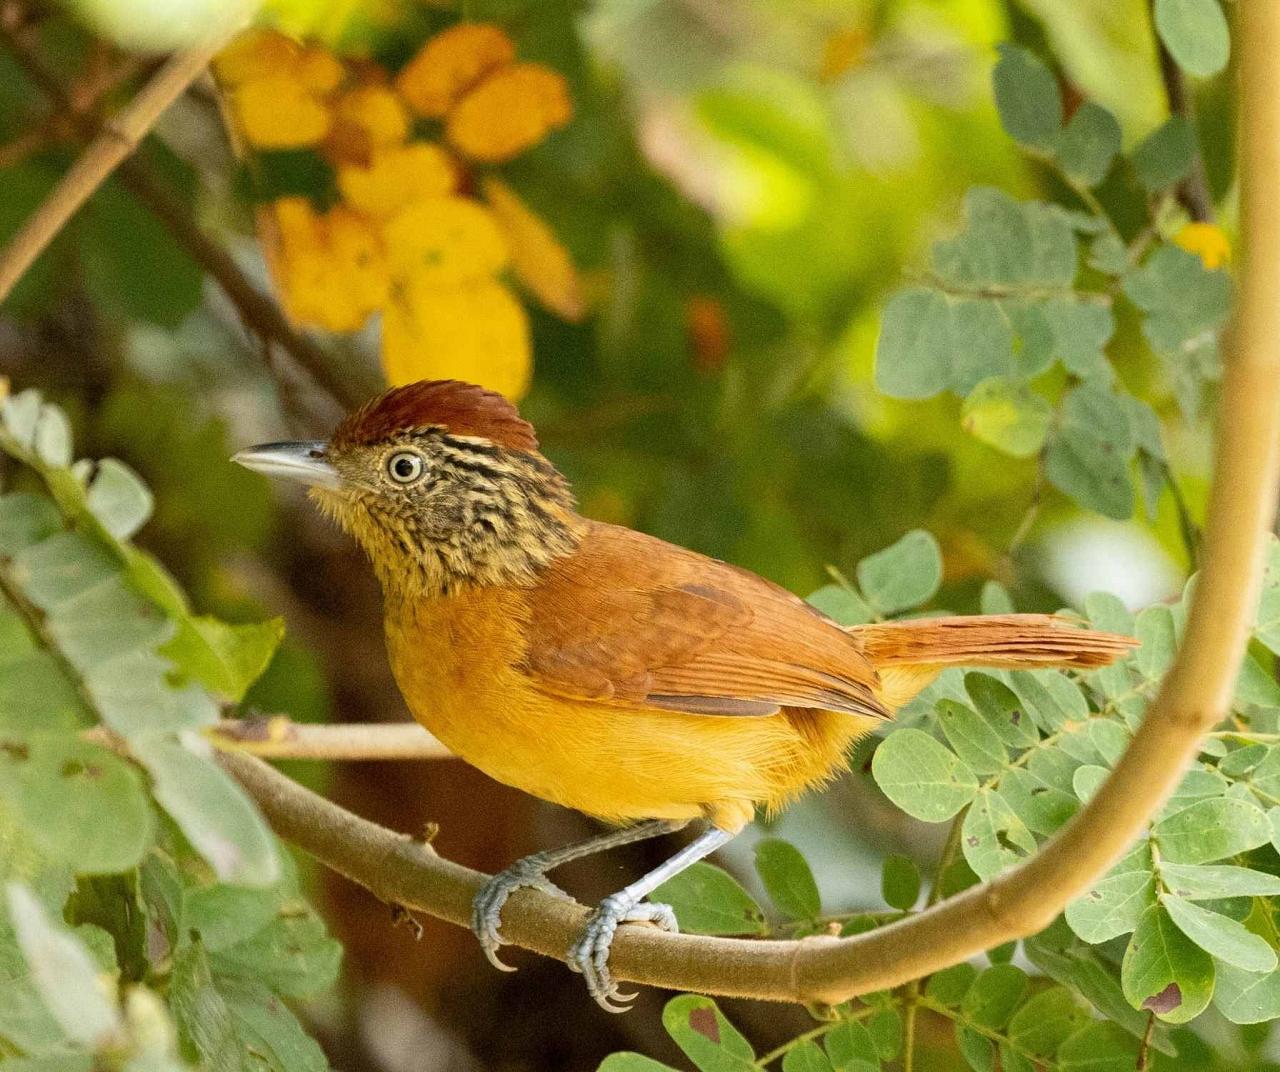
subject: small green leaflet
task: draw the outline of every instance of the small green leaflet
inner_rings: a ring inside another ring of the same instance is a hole
[[[1212,958],[1185,936],[1162,907],[1154,905],[1144,913],[1124,955],[1121,972],[1121,980],[1126,998],[1137,1008],[1155,1012],[1158,1017],[1171,1023],[1184,1023],[1200,1013],[1207,1005],[1213,992],[1214,966]]]
[[[698,862],[660,886],[652,894],[652,900],[672,905],[682,930],[692,933],[719,935],[762,934],[765,929],[763,913],[752,897],[735,879],[722,869],[705,862]]]
[[[977,778],[973,771],[952,752],[923,731],[908,727],[893,732],[877,748],[872,761],[872,773],[878,785],[896,805],[914,817],[929,822],[941,822],[953,817],[973,798],[978,788]]]
[[[821,913],[820,895],[810,867],[802,854],[792,844],[779,838],[765,838],[757,842],[754,851],[756,869],[773,903],[792,919],[814,919]]]
[[[1217,74],[1226,66],[1230,53],[1230,39],[1227,21],[1218,0],[1154,0],[1154,20],[1159,36],[1180,67],[1190,74],[1203,78]]]

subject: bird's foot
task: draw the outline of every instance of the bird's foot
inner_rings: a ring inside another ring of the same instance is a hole
[[[590,918],[581,936],[568,953],[568,966],[584,975],[590,995],[606,1011],[619,1013],[627,1011],[636,994],[622,994],[612,980],[607,966],[613,938],[619,925],[628,922],[650,922],[664,930],[674,933],[679,929],[673,909],[666,904],[643,901],[623,891],[605,898]]]
[[[517,970],[501,960],[497,952],[505,943],[500,934],[501,912],[510,895],[520,888],[533,888],[563,899],[571,900],[570,896],[547,878],[548,861],[542,855],[536,854],[518,861],[510,867],[492,877],[478,892],[472,902],[471,927],[488,961],[496,968],[503,971]]]

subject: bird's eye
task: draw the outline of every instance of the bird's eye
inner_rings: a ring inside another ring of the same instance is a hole
[[[402,484],[410,484],[419,478],[423,470],[423,460],[419,454],[409,451],[401,451],[390,456],[386,466],[388,474],[393,481]]]

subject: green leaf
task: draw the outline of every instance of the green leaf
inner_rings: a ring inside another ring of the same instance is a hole
[[[961,414],[961,422],[964,429],[982,441],[1014,457],[1031,457],[1040,451],[1051,422],[1052,412],[1048,402],[1025,383],[1009,377],[991,377],[978,383],[965,399]]]
[[[994,1030],[1004,1029],[1027,990],[1027,975],[1019,968],[1009,963],[990,967],[980,972],[961,1002],[961,1013],[971,1023]]]
[[[903,1028],[902,1019],[897,1009],[892,1006],[881,1008],[866,1021],[868,1032],[872,1038],[881,1059],[885,1061],[891,1061],[897,1058],[902,1046]]]
[[[1053,484],[1083,505],[1107,516],[1123,520],[1133,515],[1134,495],[1128,464],[1135,450],[1128,411],[1121,399],[1102,383],[1090,382],[1073,389],[1064,399],[1059,426],[1050,439],[1045,457],[1045,474]]]
[[[1158,822],[1153,829],[1153,836],[1159,846],[1162,858],[1174,863],[1191,864],[1209,863],[1259,846],[1270,840],[1271,832],[1270,821],[1260,808],[1248,802],[1224,797],[1212,797],[1197,801]]]
[[[1068,177],[1086,186],[1097,186],[1104,180],[1121,148],[1121,128],[1113,113],[1092,101],[1085,101],[1078,108],[1057,139],[1055,148],[1059,166]]]
[[[1067,297],[1077,275],[1077,245],[1068,217],[1058,206],[1037,202],[1018,202],[997,188],[972,187],[965,196],[966,230],[959,235],[936,243],[931,254],[935,273],[952,288],[987,295],[994,289],[1012,294],[1058,289]]]
[[[915,607],[927,601],[937,590],[941,582],[942,564],[941,550],[934,536],[923,530],[913,530],[890,546],[860,561],[855,569],[859,586],[870,603],[885,615]]]
[[[988,722],[966,705],[949,700],[942,700],[936,706],[939,725],[948,741],[960,759],[979,775],[996,773],[1004,768],[1009,760],[1009,755],[1000,737]]]
[[[833,1072],[833,1065],[823,1050],[813,1040],[804,1040],[785,1053],[782,1064],[783,1072]]]
[[[1206,269],[1198,256],[1173,245],[1160,245],[1124,282],[1125,293],[1146,315],[1143,325],[1144,335],[1169,372],[1181,406],[1189,416],[1198,412],[1204,384],[1216,380],[1220,372],[1218,336],[1231,311],[1232,285],[1226,272]]]
[[[1041,311],[1052,335],[1053,352],[1067,371],[1082,379],[1108,376],[1110,367],[1104,349],[1114,333],[1114,318],[1110,306],[1099,302],[1078,300],[1059,297],[1047,299],[1041,304]]]
[[[124,871],[138,865],[154,834],[154,816],[137,770],[103,747],[73,738],[43,736],[31,738],[20,752],[0,758],[0,793],[16,821],[26,826],[38,847],[54,861],[73,865],[79,874],[94,874]]]
[[[1139,182],[1150,192],[1157,193],[1177,184],[1190,172],[1196,151],[1194,130],[1182,116],[1173,116],[1161,125],[1134,149],[1131,160]]]
[[[1136,1068],[1139,1049],[1138,1040],[1113,1023],[1100,1022],[1088,1025],[1067,1039],[1060,1048],[1057,1057],[1059,1072],[1132,1072]]]
[[[342,955],[342,946],[329,936],[324,923],[305,903],[296,900],[283,905],[269,924],[250,936],[210,953],[210,963],[215,973],[222,977],[233,976],[263,984],[276,993],[293,998],[310,997],[329,988],[337,978]]]
[[[754,853],[756,869],[772,901],[780,910],[793,919],[814,919],[821,913],[821,905],[819,891],[811,870],[803,855],[791,843],[779,838],[762,838],[755,846]]]
[[[33,445],[38,458],[47,465],[59,467],[69,465],[71,460],[71,435],[70,424],[62,410],[56,406],[46,405],[41,406],[33,438]]]
[[[8,907],[18,944],[29,967],[32,980],[50,1012],[70,1039],[86,1047],[95,1048],[118,1036],[122,1026],[110,987],[104,986],[99,977],[99,970],[88,950],[79,939],[51,920],[33,892],[22,883],[10,882],[7,888]]]
[[[1042,729],[1048,732],[1059,731],[1066,723],[1086,719],[1089,714],[1088,702],[1079,687],[1069,677],[1057,672],[1015,670],[1009,674],[1009,682],[1012,689],[1025,705],[1028,712]]]
[[[197,755],[172,739],[160,737],[133,740],[131,748],[153,778],[155,799],[169,813],[221,880],[249,885],[270,885],[279,876],[279,857],[275,841],[258,812],[238,785],[208,758]]]
[[[1173,895],[1165,895],[1160,899],[1163,906],[1180,930],[1201,948],[1219,960],[1249,972],[1269,972],[1275,970],[1277,963],[1276,953],[1267,942],[1235,920]]]
[[[1134,1007],[1155,1012],[1159,1018],[1171,1023],[1184,1023],[1203,1011],[1211,998],[1214,982],[1214,966],[1211,957],[1188,939],[1159,904],[1144,913],[1124,955],[1121,972],[1121,982],[1126,997]]]
[[[926,985],[925,992],[927,997],[947,1007],[958,1007],[977,976],[977,969],[971,964],[963,962],[933,974]]]
[[[230,624],[209,616],[187,616],[179,620],[178,633],[159,650],[161,654],[173,660],[179,669],[216,693],[233,702],[242,700],[246,691],[268,666],[284,634],[284,622],[278,618],[256,623]]]
[[[1160,868],[1161,880],[1170,892],[1191,901],[1247,896],[1280,896],[1280,877],[1248,868],[1231,865],[1186,865],[1162,862]]]
[[[723,1014],[712,999],[696,995],[686,994],[671,999],[665,1007],[662,1016],[663,1027],[700,1072],[754,1072],[754,1052],[750,1044]]]
[[[1216,1008],[1230,1021],[1237,1024],[1250,1024],[1268,1022],[1280,1018],[1280,972],[1258,973],[1244,971],[1224,962],[1218,965],[1213,1002]]]
[[[1025,49],[1006,43],[998,45],[999,59],[993,71],[994,95],[1002,126],[1010,136],[1021,144],[1044,150],[1052,150],[1062,125],[1062,99],[1057,79],[1041,61]]]
[[[1079,810],[1079,802],[1073,794],[1057,787],[1046,780],[1040,764],[1036,764],[1036,769],[1014,768],[1008,770],[1002,775],[998,792],[1031,831],[1044,836],[1054,833]]]
[[[1036,745],[1040,739],[1034,723],[1027,715],[1023,701],[1005,684],[991,675],[980,672],[968,672],[964,678],[964,686],[976,709],[1005,743],[1014,748],[1026,748]]]
[[[1034,837],[1002,796],[989,789],[983,789],[978,794],[963,821],[961,842],[964,858],[979,878],[988,879],[1025,858],[1035,851],[1036,846]]]
[[[598,1067],[597,1072],[678,1072],[669,1066],[645,1056],[634,1052],[625,1051],[611,1054],[605,1058]]]
[[[808,597],[807,602],[839,624],[844,626],[864,624],[873,621],[875,616],[872,609],[860,595],[844,585],[838,584],[831,584],[818,589]]]
[[[891,907],[905,911],[911,909],[919,898],[921,886],[921,875],[914,862],[906,856],[894,853],[887,856],[884,861],[881,887],[883,900]]]
[[[894,731],[876,749],[872,762],[872,773],[877,783],[893,803],[915,818],[930,822],[941,822],[953,817],[973,798],[978,788],[978,780],[973,771],[951,751],[922,731],[908,727]]]
[[[1065,1040],[1092,1021],[1088,1006],[1066,987],[1056,986],[1032,995],[1014,1014],[1008,1025],[1009,1038],[1023,1051],[1044,1058],[1052,1057]]]
[[[872,1035],[862,1023],[855,1021],[844,1021],[833,1028],[825,1037],[826,1054],[837,1072],[868,1072],[868,1067],[873,1070],[879,1068],[880,1055]]]
[[[765,933],[763,912],[747,891],[731,876],[720,868],[705,862],[698,862],[659,886],[652,894],[653,900],[671,905],[676,914],[681,930],[692,933],[715,935],[744,935]]]
[[[1163,43],[1180,67],[1188,73],[1201,78],[1213,76],[1225,68],[1230,54],[1230,40],[1227,22],[1218,0],[1155,0],[1154,17],[1156,28]]]
[[[983,585],[980,595],[980,610],[982,614],[990,615],[1013,613],[1017,610],[1012,598],[1005,587],[997,581],[987,580]]]
[[[88,508],[109,533],[117,539],[126,540],[132,537],[150,517],[155,504],[150,491],[132,469],[116,459],[105,458],[97,463],[95,474],[86,492],[86,501]]]
[[[196,934],[205,950],[214,953],[248,939],[268,926],[275,917],[279,906],[279,895],[275,889],[235,886],[218,883],[209,886],[188,888],[183,892],[180,921],[183,932]]]
[[[1065,911],[1065,918],[1071,929],[1085,941],[1096,944],[1135,930],[1144,914],[1155,902],[1156,887],[1154,877],[1149,870],[1134,870],[1118,873],[1110,873],[1092,885],[1089,890],[1068,904]]]
[[[233,1072],[328,1072],[328,1063],[317,1043],[308,1036],[292,1012],[265,986],[249,980],[214,978],[204,948],[196,941],[181,948],[174,958],[170,984],[170,1003],[184,1049],[200,1059],[200,1067]]]
[[[1138,669],[1147,680],[1160,680],[1171,664],[1176,648],[1176,638],[1172,614],[1166,606],[1156,605],[1140,611],[1136,619],[1136,635],[1141,644],[1134,656]]]
[[[985,1036],[967,1027],[961,1022],[957,1021],[954,1026],[954,1030],[957,1048],[965,1062],[973,1072],[996,1072],[996,1050],[993,1042]]]

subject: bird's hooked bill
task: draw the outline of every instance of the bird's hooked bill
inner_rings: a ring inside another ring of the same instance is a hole
[[[271,476],[284,478],[312,486],[334,489],[340,488],[341,482],[338,472],[328,461],[326,455],[327,444],[322,441],[268,443],[245,449],[232,456],[231,460],[247,468]]]

